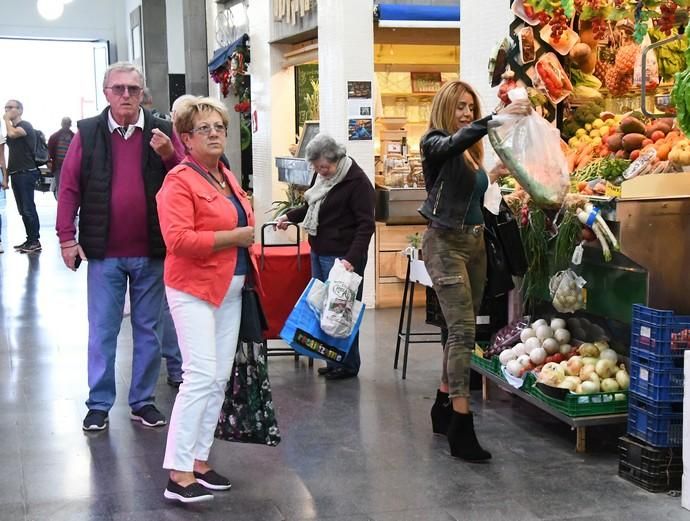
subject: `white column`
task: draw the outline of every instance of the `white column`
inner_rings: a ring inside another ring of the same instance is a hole
[[[347,141],[347,81],[365,81],[374,82],[373,52],[373,0],[318,0],[320,120],[320,129],[346,145],[348,152],[374,182],[374,141]],[[374,275],[375,268],[374,241],[372,236],[364,284],[364,301],[369,307],[374,305],[375,286]]]
[[[509,27],[513,19],[509,0],[475,1],[461,2],[461,65],[460,78],[473,86],[480,96],[482,103],[482,110],[484,114],[493,110],[499,102],[497,95],[497,88],[490,88],[488,76],[488,64],[494,46],[509,34]],[[490,167],[495,158],[487,142],[485,142],[486,158],[486,166]]]
[[[289,146],[295,142],[294,133],[294,72],[292,68],[281,69],[283,46],[269,44],[272,21],[272,12],[271,3],[267,1],[250,2],[248,10],[251,62],[250,66],[251,82],[252,113],[256,112],[257,128],[252,137],[254,206],[258,226],[271,219],[270,208],[273,200],[284,198],[285,185],[278,181],[274,157],[282,155],[289,155]]]

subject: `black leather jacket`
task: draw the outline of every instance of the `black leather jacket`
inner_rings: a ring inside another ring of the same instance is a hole
[[[476,172],[467,165],[462,153],[485,136],[487,132],[487,125],[493,116],[488,116],[470,124],[451,135],[442,129],[432,129],[424,135],[420,144],[423,173],[428,196],[418,212],[428,220],[449,228],[457,229],[463,226],[476,181]]]

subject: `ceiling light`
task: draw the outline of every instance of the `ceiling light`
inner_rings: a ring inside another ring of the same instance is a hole
[[[62,0],[37,0],[37,9],[40,15],[45,19],[49,21],[55,20],[59,18],[63,13],[64,7]]]

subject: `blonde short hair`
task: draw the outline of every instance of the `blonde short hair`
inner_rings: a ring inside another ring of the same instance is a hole
[[[202,113],[215,112],[219,114],[226,129],[229,122],[229,114],[225,105],[215,98],[207,97],[199,97],[188,100],[184,100],[176,110],[175,119],[175,129],[178,134],[190,133],[194,127],[194,121],[197,116]]]

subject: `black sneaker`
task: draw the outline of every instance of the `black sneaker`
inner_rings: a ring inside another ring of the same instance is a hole
[[[35,241],[27,242],[19,251],[22,253],[27,253],[27,254],[40,252],[42,249],[40,242],[37,240]]]
[[[12,246],[16,250],[20,250],[26,246],[29,242],[28,240],[20,244]]]
[[[209,470],[204,474],[194,471],[194,475],[198,482],[205,488],[213,490],[229,490],[232,486],[229,480],[213,470]]]
[[[358,373],[354,371],[347,369],[338,367],[340,368],[336,368],[325,375],[325,378],[330,381],[331,380],[338,380],[352,378],[356,377]]]
[[[153,427],[163,426],[167,424],[166,418],[158,410],[153,404],[149,404],[142,407],[136,411],[130,411],[130,419],[141,422],[144,426]]]
[[[318,375],[323,376],[327,375],[329,373],[335,369],[335,368],[329,366],[325,366],[325,367],[318,368],[317,371]]]
[[[84,431],[100,431],[106,429],[108,425],[108,414],[106,411],[98,410],[89,410],[83,421],[83,427],[82,427]]]
[[[192,503],[208,501],[213,499],[213,495],[201,485],[198,483],[193,483],[186,486],[182,486],[169,479],[168,484],[164,492],[164,497],[171,500],[176,500],[185,503]]]

